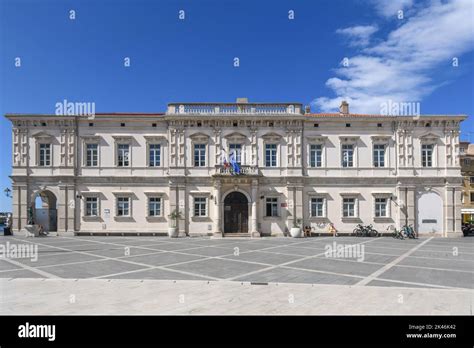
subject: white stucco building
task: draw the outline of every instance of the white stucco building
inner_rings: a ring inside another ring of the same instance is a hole
[[[166,233],[170,222],[168,215],[175,210],[180,211],[179,234],[229,236],[246,234],[254,236],[285,235],[296,219],[302,219],[302,225],[314,226],[314,232],[327,232],[327,223],[332,222],[340,232],[351,232],[357,223],[371,224],[382,233],[390,225],[413,224],[420,234],[450,237],[461,236],[461,198],[462,182],[459,159],[459,126],[466,116],[392,116],[351,114],[347,103],[343,102],[339,113],[311,113],[299,103],[249,103],[244,98],[235,103],[170,103],[165,114],[101,113],[94,117],[27,114],[9,114],[5,116],[12,122],[13,142],[13,231],[18,232],[26,225],[30,214],[48,230],[69,233],[120,234],[124,233],[157,234]],[[222,164],[234,152],[242,172],[237,175]],[[38,195],[43,202],[42,207],[33,208]]]

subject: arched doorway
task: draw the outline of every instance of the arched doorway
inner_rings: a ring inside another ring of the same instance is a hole
[[[29,215],[28,220],[33,220],[34,224],[43,226],[44,231],[51,232],[57,232],[57,201],[56,197],[52,192],[47,190],[42,190],[44,191],[35,192],[32,197]]]
[[[248,199],[243,193],[235,191],[230,193],[225,197],[224,204],[224,233],[248,233],[248,218],[249,214],[248,209]]]
[[[420,194],[419,194],[417,202],[417,225],[418,233],[422,234],[425,233],[442,233],[444,224],[443,217],[443,201],[440,195],[435,192],[425,192]]]

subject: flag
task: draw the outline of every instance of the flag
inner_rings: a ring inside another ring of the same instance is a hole
[[[229,158],[230,162],[230,164],[232,167],[235,174],[240,174],[240,168],[239,164],[235,161],[235,152],[236,151],[232,152]]]

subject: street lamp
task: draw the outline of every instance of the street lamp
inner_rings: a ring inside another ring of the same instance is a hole
[[[6,196],[9,197],[11,197],[10,192],[12,191],[7,187],[4,191]]]

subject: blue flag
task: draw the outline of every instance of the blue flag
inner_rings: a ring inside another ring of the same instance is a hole
[[[232,152],[229,159],[231,165],[235,174],[240,174],[240,168],[239,164],[235,161],[235,152]]]

